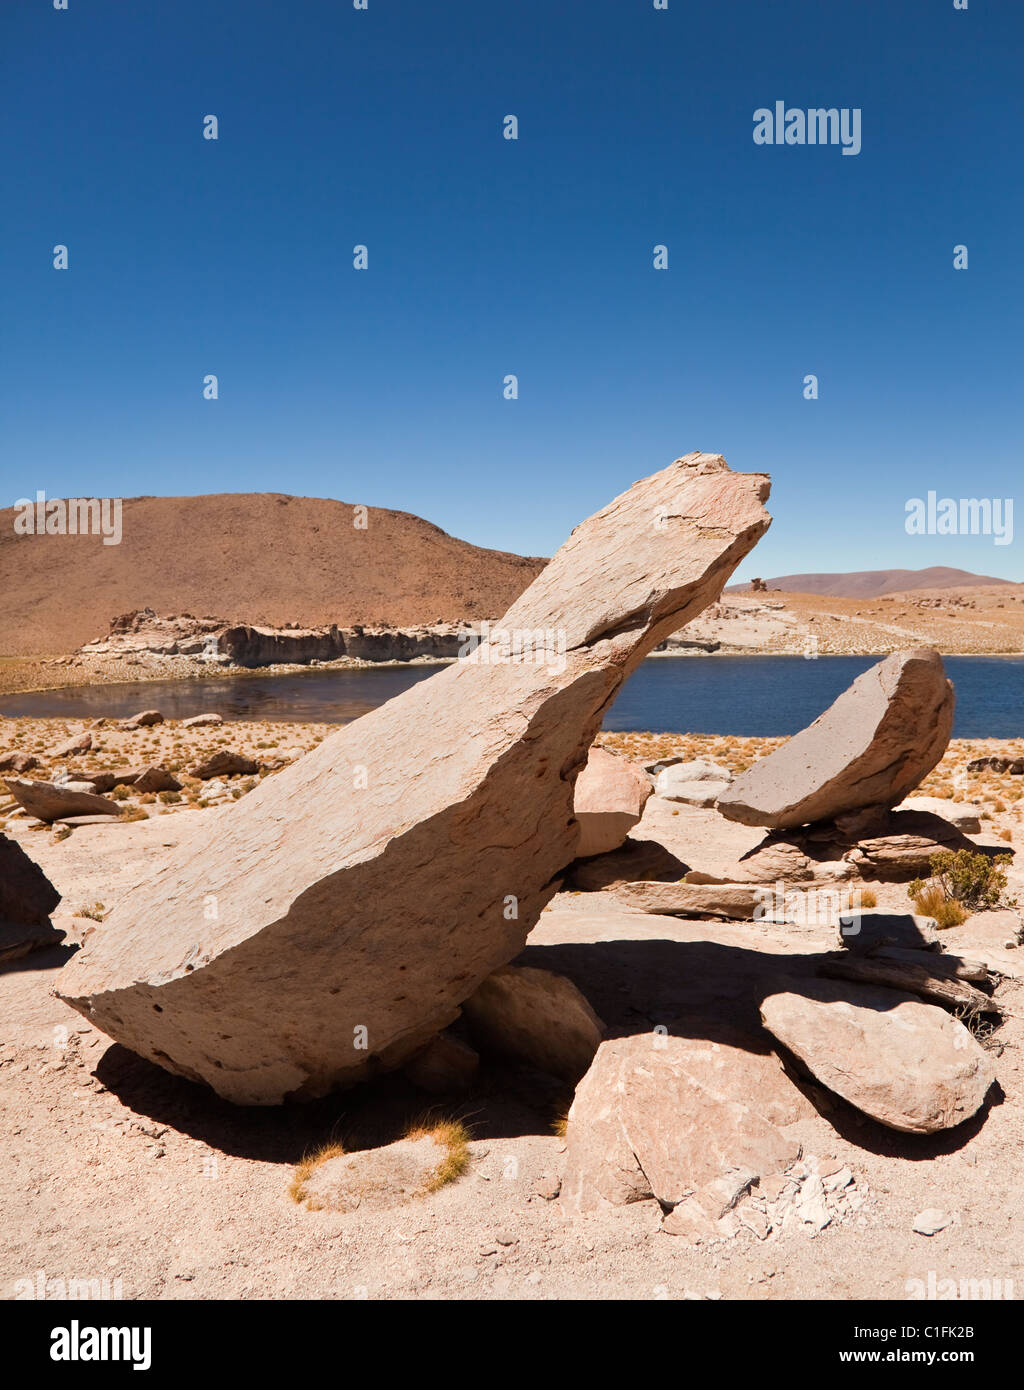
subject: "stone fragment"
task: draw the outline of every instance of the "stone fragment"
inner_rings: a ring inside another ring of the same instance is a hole
[[[590,749],[587,763],[577,778],[574,797],[574,813],[580,825],[580,838],[577,851],[580,858],[616,850],[624,841],[630,830],[640,821],[644,807],[653,790],[650,781],[638,766],[601,748]]]

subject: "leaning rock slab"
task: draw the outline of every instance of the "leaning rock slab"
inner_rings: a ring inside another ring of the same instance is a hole
[[[25,852],[17,842],[0,834],[0,921],[30,925],[46,926],[61,897],[42,870]]]
[[[91,792],[60,784],[8,777],[4,780],[10,792],[28,813],[45,822],[50,822],[70,816],[101,814],[120,816],[121,808],[117,803]]]
[[[631,829],[640,822],[646,802],[653,793],[652,784],[640,767],[601,748],[591,748],[587,762],[576,782],[574,800],[575,815],[580,824],[580,839],[577,852],[580,857],[587,857],[611,851],[621,846]]]
[[[311,1097],[399,1065],[456,1018],[459,1007],[494,970],[516,957],[576,851],[579,833],[572,809],[574,782],[607,710],[624,682],[648,653],[717,598],[727,578],[767,528],[767,477],[733,474],[719,456],[692,454],[636,485],[580,526],[470,658],[462,659],[330,736],[298,761],[255,788],[218,822],[215,837],[199,826],[122,899],[99,932],[61,974],[61,995],[99,1028],[132,1050],[239,1103],[278,1103],[288,1096]]]
[[[800,993],[781,992],[768,996],[761,1005],[761,1016],[767,1030],[791,1051],[823,1085],[889,1128],[912,1133],[931,1133],[958,1125],[978,1112],[995,1077],[993,1062],[970,1032],[941,1008],[888,988],[823,981],[800,981]]]
[[[892,807],[914,789],[942,758],[952,731],[954,696],[939,654],[928,647],[894,653],[862,675],[812,724],[738,777],[718,801],[718,810],[729,819],[750,825],[787,828],[833,817],[868,806]]]
[[[800,1156],[800,1144],[782,1129],[810,1112],[809,1105],[772,1057],[704,1040],[644,1033],[603,1043],[589,1071],[579,1085],[568,1117],[562,1198],[577,1213],[654,1198],[671,1208],[698,1193],[701,1207],[712,1219],[719,1219],[760,1176],[783,1171]]]
[[[604,1026],[575,984],[566,977],[535,967],[504,966],[487,978],[464,1005],[464,1015],[471,1031],[481,1044],[529,1062],[536,1067],[574,1083],[586,1072],[603,1038]]]

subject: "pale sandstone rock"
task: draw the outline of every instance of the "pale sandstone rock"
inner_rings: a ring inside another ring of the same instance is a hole
[[[658,771],[655,782],[655,791],[660,798],[701,807],[713,806],[728,790],[732,780],[731,774],[727,768],[706,760],[698,759],[690,761],[676,761]]]
[[[939,654],[928,647],[894,653],[859,677],[815,722],[738,777],[717,804],[725,817],[745,824],[784,828],[834,818],[842,813],[875,806],[892,807],[916,787],[943,757],[952,729],[954,697]]]
[[[931,1133],[958,1125],[978,1112],[995,1077],[993,1062],[969,1031],[941,1008],[890,989],[822,981],[800,981],[800,993],[779,993],[768,996],[760,1007],[766,1029],[791,1051],[823,1085],[887,1127],[906,1132]]]
[[[942,818],[956,829],[966,834],[976,834],[981,832],[981,809],[976,805],[968,803],[959,803],[939,797],[921,796],[913,796],[905,799],[894,809],[898,812],[911,812],[928,813]]]
[[[562,1198],[575,1213],[654,1198],[672,1208],[694,1196],[712,1234],[713,1225],[760,1175],[784,1170],[800,1156],[800,1144],[781,1129],[812,1113],[808,1101],[787,1078],[775,1058],[704,1040],[644,1033],[605,1042],[578,1088],[568,1117]],[[676,1224],[701,1224],[698,1209],[683,1209]]]
[[[52,753],[52,757],[59,758],[82,754],[90,750],[93,742],[91,734],[87,732],[81,732],[69,738],[55,748]]]
[[[214,713],[204,713],[189,718],[182,721],[182,728],[194,728],[218,725],[223,723],[223,719],[221,715]]]
[[[123,721],[120,726],[122,730],[132,730],[144,727],[149,727],[164,722],[164,716],[157,710],[142,711]]]
[[[12,772],[18,774],[30,771],[40,766],[39,760],[32,755],[14,750],[0,754],[0,773]]]
[[[579,845],[572,805],[574,780],[616,692],[651,649],[710,603],[767,527],[765,475],[734,475],[718,456],[693,454],[636,485],[577,529],[471,659],[458,662],[333,734],[292,766],[265,780],[218,821],[216,836],[199,827],[124,897],[89,944],[62,972],[61,995],[105,1033],[171,1071],[202,1081],[235,1102],[273,1104],[288,1096],[312,1097],[402,1063],[449,1023],[486,977],[517,955]],[[502,633],[546,634],[533,662],[508,662]],[[216,920],[205,909],[211,894],[218,900]]]
[[[577,778],[574,796],[574,812],[580,824],[579,857],[588,857],[614,850],[621,846],[630,831],[641,819],[644,807],[653,791],[651,783],[641,768],[626,759],[595,747],[590,750],[587,763]]]
[[[76,790],[73,786],[47,782],[8,777],[4,780],[10,792],[29,814],[44,822],[51,822],[68,816],[89,815],[120,815],[121,809],[116,803],[94,793],[90,790]]]
[[[622,884],[614,889],[614,896],[621,905],[631,910],[655,914],[690,917],[715,916],[751,920],[762,900],[752,884],[701,884],[689,881],[678,883],[639,882]]]
[[[493,973],[464,1004],[464,1015],[475,1040],[574,1083],[586,1072],[603,1038],[604,1026],[575,984],[566,977],[533,967],[505,966]]]

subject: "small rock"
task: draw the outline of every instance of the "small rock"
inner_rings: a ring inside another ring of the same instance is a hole
[[[927,1236],[932,1236],[944,1229],[951,1223],[952,1218],[941,1210],[932,1208],[921,1211],[914,1219],[913,1228],[914,1232]]]

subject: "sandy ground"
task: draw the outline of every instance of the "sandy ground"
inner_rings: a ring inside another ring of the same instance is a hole
[[[307,1106],[241,1110],[113,1045],[50,993],[72,943],[26,958],[0,975],[0,1011],[6,1023],[0,1054],[0,1290],[12,1299],[43,1278],[104,1280],[124,1298],[552,1298],[902,1299],[912,1279],[1014,1279],[1023,1290],[1024,1210],[1017,1196],[1024,1145],[1024,1073],[1022,1069],[1024,949],[1008,950],[1016,913],[980,914],[946,935],[950,948],[988,959],[1003,975],[997,996],[1008,1018],[986,1041],[997,1060],[999,1088],[980,1117],[937,1138],[912,1138],[887,1131],[822,1093],[800,1132],[805,1155],[847,1163],[865,1200],[855,1219],[837,1221],[813,1237],[793,1229],[761,1242],[748,1230],[716,1249],[691,1248],[660,1230],[656,1202],[573,1220],[559,1200],[539,1195],[562,1170],[565,1151],[554,1129],[572,1097],[563,1085],[538,1072],[487,1057],[475,1091],[440,1106],[397,1077]],[[725,1025],[745,1031],[752,1049],[767,1050],[756,1007],[775,974],[812,972],[816,954],[833,946],[831,927],[685,921],[623,912],[603,895],[562,893],[543,915],[521,959],[565,973],[583,990],[613,1036],[649,1030],[661,1020],[713,1039]],[[389,1141],[426,1113],[463,1118],[473,1136],[470,1170],[455,1184],[383,1214],[308,1212],[286,1194],[294,1165],[307,1153],[332,1140],[354,1149]],[[16,816],[5,827],[43,867],[65,899],[54,918],[73,942],[103,923],[73,915],[81,903],[112,907],[163,847],[231,810],[183,804],[136,822],[80,827],[63,839]],[[753,845],[760,832],[653,798],[634,836],[659,839],[691,866],[713,869]],[[109,734],[115,763],[145,740],[148,754],[204,751],[226,732],[160,726],[140,734]],[[970,782],[991,809],[979,843],[1006,829],[1020,848],[1017,778],[992,776]],[[741,766],[759,741],[679,738],[668,742]],[[1005,743],[955,744],[933,779],[941,789],[980,747],[1005,750]],[[929,1206],[951,1213],[954,1223],[932,1238],[912,1233],[914,1216]],[[264,726],[231,725],[229,743],[243,750],[271,741]],[[663,736],[606,736],[639,754],[666,751]],[[24,746],[48,743],[63,730],[17,720]],[[322,726],[288,726],[288,746],[310,746]],[[905,887],[876,884],[880,906],[906,906]]]

